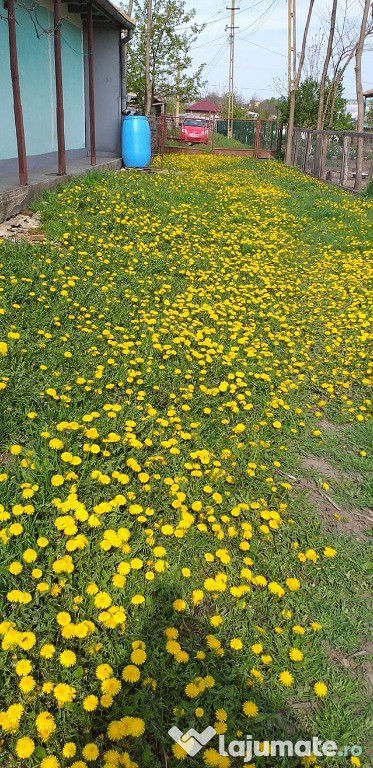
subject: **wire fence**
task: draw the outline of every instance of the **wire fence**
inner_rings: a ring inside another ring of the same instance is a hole
[[[235,119],[232,123],[232,130],[228,132],[228,121],[223,119],[216,119],[212,115],[201,117],[190,115],[182,116],[168,115],[155,118],[151,121],[153,125],[152,131],[158,134],[158,150],[161,154],[173,152],[188,153],[238,154],[264,158],[280,155],[285,141],[285,131],[281,123],[275,120],[255,120],[251,119],[243,120]]]
[[[314,130],[295,128],[293,133],[292,150],[292,165],[304,172],[314,176],[321,180],[330,182],[346,189],[352,190],[356,188],[356,176],[358,172],[357,190],[364,190],[373,178],[373,133],[359,133],[350,131]],[[359,174],[358,159],[359,149],[362,157],[361,175]]]
[[[260,149],[268,149],[274,152],[278,151],[278,138],[279,122],[272,120],[250,120],[234,119],[232,123],[232,138],[247,148],[254,149],[259,142]],[[216,120],[216,135],[227,137],[228,133],[228,120]]]

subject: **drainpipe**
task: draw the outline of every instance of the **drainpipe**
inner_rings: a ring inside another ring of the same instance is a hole
[[[133,29],[128,29],[126,34],[122,29],[120,35],[120,56],[121,78],[121,110],[122,116],[126,112],[127,106],[126,82],[127,66],[127,44],[131,39],[133,35]]]

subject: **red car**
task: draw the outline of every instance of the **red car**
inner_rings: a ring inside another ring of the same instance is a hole
[[[205,120],[197,118],[186,118],[180,128],[180,139],[183,141],[193,143],[199,143],[208,144],[208,127]]]

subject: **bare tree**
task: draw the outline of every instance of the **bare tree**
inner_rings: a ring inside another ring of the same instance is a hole
[[[321,65],[325,41],[325,33],[320,29],[318,33],[313,36],[310,43],[307,47],[305,56],[305,60],[303,70],[303,74],[304,78],[318,82],[320,81],[321,73]]]
[[[285,158],[285,162],[287,165],[291,165],[292,146],[294,127],[296,92],[299,86],[303,68],[306,50],[307,40],[310,23],[315,0],[310,0],[309,5],[306,23],[305,25],[299,61],[293,89],[290,92],[289,117],[287,134],[287,138]]]
[[[324,112],[325,88],[332,52],[335,29],[337,8],[338,0],[333,0],[331,14],[330,25],[327,48],[324,62],[320,84],[318,113],[317,122],[317,130],[321,130],[323,128]]]
[[[371,4],[371,0],[365,0],[358,43],[356,49],[355,71],[356,77],[356,90],[358,107],[357,128],[357,132],[363,132],[364,126],[364,104],[361,69],[361,65],[367,26],[369,10]],[[358,137],[357,142],[356,169],[355,184],[355,188],[358,192],[361,188],[362,182],[363,150],[363,139]]]
[[[334,72],[331,82],[324,113],[324,123],[329,108],[329,119],[328,126],[331,130],[333,128],[335,107],[338,93],[338,88],[343,78],[345,71],[355,55],[357,43],[355,43],[349,52],[342,66]]]
[[[335,106],[338,93],[338,89],[343,79],[344,73],[355,55],[360,33],[360,25],[358,25],[357,20],[349,18],[350,4],[349,0],[345,0],[344,4],[337,15],[334,39],[331,58],[331,64],[330,83],[324,108],[323,125],[329,114],[328,127],[333,129]],[[371,21],[366,28],[366,37],[372,34],[373,30],[373,22]],[[320,18],[325,25],[329,25],[329,15],[325,12]]]

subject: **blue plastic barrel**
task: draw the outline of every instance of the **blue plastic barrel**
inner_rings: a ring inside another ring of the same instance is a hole
[[[122,124],[122,157],[124,166],[128,167],[141,168],[148,166],[151,160],[151,141],[150,128],[148,120],[145,116],[132,115],[124,117]]]

